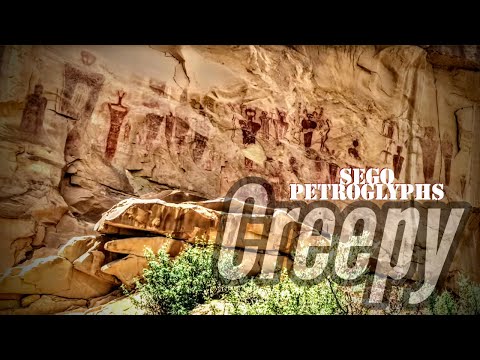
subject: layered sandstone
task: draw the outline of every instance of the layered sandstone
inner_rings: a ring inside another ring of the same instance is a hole
[[[474,140],[480,125],[480,47],[474,46],[74,46],[1,46],[0,64],[0,271],[13,277],[2,292],[9,293],[16,287],[23,288],[22,296],[92,297],[104,295],[120,281],[100,269],[125,254],[109,250],[103,238],[98,245],[80,248],[78,257],[58,253],[73,236],[98,236],[93,225],[102,218],[99,228],[115,241],[125,237],[147,238],[168,235],[185,241],[215,228],[217,213],[222,211],[221,202],[204,201],[224,196],[237,180],[246,176],[261,176],[272,184],[276,199],[287,199],[289,183],[337,182],[340,167],[391,167],[399,183],[445,183],[446,201],[466,201],[476,208],[465,231],[451,269],[452,275],[463,272],[480,282],[479,263],[480,143]],[[151,201],[131,209],[131,219],[113,216],[115,206],[141,198]],[[167,220],[154,211],[170,216],[185,211],[186,220],[161,228]],[[21,306],[19,298],[1,300],[8,306]],[[162,202],[181,205],[164,212]],[[52,285],[43,279],[58,279],[58,287]],[[31,283],[31,278],[40,279],[40,285]],[[45,298],[45,304],[59,301]],[[90,280],[93,286],[81,289]],[[140,256],[137,247],[131,255]]]

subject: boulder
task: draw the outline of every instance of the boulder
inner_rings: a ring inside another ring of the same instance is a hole
[[[27,307],[23,308],[9,310],[2,312],[3,314],[22,315],[38,315],[53,314],[58,313],[69,310],[72,310],[77,307],[81,307],[86,305],[87,301],[82,299],[66,299],[61,297],[49,295],[43,295],[36,301],[32,303]]]
[[[97,240],[97,236],[91,235],[86,236],[80,236],[71,238],[69,241],[58,250],[58,255],[63,257],[73,263],[77,258],[86,253],[89,249],[93,247]]]
[[[60,256],[52,256],[45,258],[40,258],[25,266],[20,266],[12,268],[6,271],[0,279],[0,293],[6,293],[29,294],[51,294],[69,289],[72,277],[73,267],[72,263]]]
[[[20,266],[12,268],[5,272],[0,280],[0,293],[6,293],[29,294],[51,294],[69,298],[84,298],[86,299],[107,294],[111,289],[114,284],[86,274],[74,269],[72,263],[66,259],[60,256],[51,256],[46,258],[40,258],[25,266]]]
[[[204,197],[188,192],[180,190],[165,190],[158,193],[148,193],[141,196],[142,199],[159,199],[169,203],[176,203],[191,202],[204,201],[205,199]]]
[[[218,219],[218,214],[203,207],[191,204],[175,204],[167,203],[161,200],[155,200],[127,199],[119,203],[104,214],[101,219],[95,226],[95,230],[104,233],[108,233],[108,228],[104,225],[110,225],[119,228],[123,228],[144,231],[164,235],[170,235],[174,238],[179,239],[189,239],[195,236],[208,235],[210,229],[217,227]]]
[[[101,267],[105,264],[109,262],[114,258],[111,254],[106,254],[109,259],[107,262],[105,253],[101,251],[97,250],[91,249],[73,262],[74,268],[79,271],[97,278],[102,281],[110,283],[113,285],[118,285],[121,283],[114,276],[106,274],[101,271]]]
[[[112,291],[115,285],[112,281],[108,281],[92,276],[88,275],[83,272],[73,269],[71,281],[68,289],[56,292],[53,294],[66,298],[88,299],[97,297],[105,295]]]
[[[395,169],[397,183],[442,183],[449,201],[466,201],[478,209],[480,205],[480,142],[475,141],[480,129],[480,46],[444,45],[399,46],[395,45],[309,46],[113,46],[51,46],[7,45],[1,47],[0,116],[0,272],[20,264],[22,270],[44,255],[55,255],[37,247],[58,249],[72,237],[93,234],[93,224],[102,217],[96,228],[102,233],[133,237],[166,236],[193,242],[195,236],[215,239],[220,213],[225,211],[220,196],[229,197],[232,185],[247,177],[261,177],[270,183],[276,201],[289,199],[289,184],[314,182],[323,183],[339,182],[339,169],[347,167]],[[464,235],[452,266],[454,273],[466,273],[476,281],[480,281],[478,241],[479,227],[477,219]],[[92,272],[100,262],[101,254],[91,251],[74,270]],[[267,248],[291,254],[290,240],[275,239]],[[264,242],[257,226],[249,226],[248,236]],[[244,205],[230,200],[234,212],[240,214]],[[246,247],[231,237],[223,245]],[[251,120],[257,130],[252,133],[244,127]],[[310,131],[302,124],[307,119],[311,126]],[[124,200],[137,195],[146,199]],[[347,206],[345,202],[336,201],[339,207]]]
[[[24,259],[26,252],[32,249],[31,246],[32,241],[35,234],[35,223],[33,220],[13,219],[6,219],[0,218],[0,273]]]
[[[139,278],[143,275],[143,271],[147,266],[147,262],[146,258],[134,255],[129,255],[121,259],[116,260],[103,266],[101,269],[104,273],[108,274],[113,275],[119,279],[124,285],[128,286],[132,286],[135,282],[135,278]]]
[[[143,257],[145,253],[145,248],[151,249],[156,254],[161,248],[165,248],[166,252],[172,257],[174,257],[185,248],[186,244],[181,241],[172,239],[165,237],[146,237],[142,238],[135,237],[129,238],[113,240],[104,244],[105,249],[111,252],[123,254],[130,254]]]
[[[41,298],[41,295],[35,294],[33,295],[28,295],[22,298],[21,301],[21,306],[23,307],[27,307],[33,303]]]
[[[51,226],[46,228],[46,232],[44,242],[47,247],[54,248],[59,248],[66,243],[73,237],[83,236],[88,235],[95,235],[95,232],[93,230],[93,224],[82,220],[77,219],[70,214],[65,214],[60,220],[55,227]]]

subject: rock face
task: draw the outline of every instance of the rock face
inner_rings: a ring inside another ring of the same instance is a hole
[[[466,201],[478,209],[480,201],[480,142],[474,140],[480,129],[480,46],[60,46],[0,46],[0,257],[0,293],[88,298],[104,295],[120,282],[118,277],[101,270],[114,262],[127,263],[120,254],[142,258],[139,248],[146,244],[155,248],[160,243],[146,238],[170,236],[187,242],[199,234],[214,239],[221,201],[204,201],[222,197],[239,178],[259,175],[271,183],[277,199],[288,199],[288,183],[337,183],[340,167],[388,167],[395,171],[396,181],[403,183],[444,183],[448,201]],[[465,272],[480,283],[478,248],[480,229],[477,213],[470,220],[451,269],[453,273]],[[134,244],[120,243],[126,237],[143,238]],[[5,306],[19,306],[18,299],[6,299]],[[88,236],[82,240],[68,241],[78,236]],[[250,229],[253,237],[262,235]],[[98,231],[106,237],[98,239]]]
[[[194,238],[196,236],[208,235],[211,229],[216,229],[218,225],[218,217],[214,212],[203,207],[192,204],[172,204],[166,203],[160,200],[143,200],[129,199],[121,202],[104,214],[99,222],[95,225],[95,230],[107,234],[116,234],[120,232],[118,229],[126,229],[143,231],[166,235],[170,235],[175,238],[185,240]]]
[[[185,248],[186,244],[182,242],[164,237],[149,237],[145,238],[130,238],[108,241],[103,248],[111,252],[123,254],[130,254],[138,256],[144,256],[145,247],[156,253],[162,248],[165,247],[168,254],[173,257],[177,255]]]

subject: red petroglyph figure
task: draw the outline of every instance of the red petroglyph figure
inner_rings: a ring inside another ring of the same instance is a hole
[[[397,146],[397,155],[396,153],[393,157],[393,165],[394,175],[396,179],[399,179],[401,172],[404,160],[404,157],[400,155],[403,149],[402,146]]]
[[[126,93],[124,92],[122,93],[118,92],[118,103],[108,103],[108,107],[110,112],[110,127],[109,132],[107,138],[106,151],[106,155],[107,159],[111,160],[114,156],[116,151],[119,133],[123,120],[127,114],[129,109],[121,104],[122,100]]]
[[[212,171],[214,162],[215,160],[215,152],[211,150],[210,150],[205,160],[203,165],[203,169],[207,171]]]
[[[165,116],[165,136],[167,144],[168,149],[171,150],[172,140],[173,138],[174,143],[177,147],[177,153],[180,154],[180,149],[185,143],[186,137],[189,131],[190,127],[186,121],[179,117],[175,116],[171,112]]]
[[[266,111],[262,111],[260,116],[259,117],[261,129],[262,129],[264,136],[267,140],[269,139],[270,121],[271,119]]]
[[[205,110],[201,103],[194,99],[191,99],[190,102],[190,104],[194,111],[196,111],[199,115],[204,116],[206,116]]]
[[[195,131],[194,142],[194,146],[192,150],[192,157],[195,162],[197,162],[201,160],[207,145],[208,138],[196,132]]]
[[[164,117],[162,116],[156,115],[158,114],[148,113],[145,118],[146,122],[147,131],[146,138],[146,148],[148,151],[151,150],[152,143],[156,138],[157,136]]]
[[[281,140],[283,140],[285,136],[289,126],[288,122],[286,120],[286,115],[285,111],[281,111],[277,109],[278,117],[274,123],[276,136],[278,144]]]
[[[317,127],[317,123],[314,119],[314,115],[313,113],[309,113],[305,110],[304,109],[304,113],[307,117],[303,119],[301,123],[303,132],[304,134],[304,145],[307,149],[311,147],[312,138],[313,134],[313,130]]]
[[[88,51],[82,50],[81,53],[81,57],[83,64],[87,65],[87,66],[91,65],[96,61],[96,57]]]
[[[62,93],[60,108],[61,113],[77,120],[90,118],[96,104],[101,89],[105,79],[102,74],[86,72],[76,68],[69,64],[65,64],[64,81],[64,87]]]
[[[438,141],[436,138],[436,129],[433,127],[426,127],[424,130],[424,137],[421,138],[420,141],[422,147],[423,157],[423,168],[425,180],[427,183],[431,181],[433,176],[436,156],[438,147]]]
[[[348,154],[353,157],[357,160],[361,160],[361,159],[358,152],[357,148],[359,144],[358,140],[356,139],[352,141],[353,147],[349,148],[348,150]]]
[[[465,196],[466,180],[466,175],[464,174],[463,175],[462,174],[460,178],[461,194],[463,198]]]
[[[387,119],[386,118],[383,122],[383,126],[382,135],[388,138],[393,139],[394,133],[394,124],[391,118]]]
[[[242,131],[243,140],[243,144],[247,146],[256,143],[256,133],[260,130],[261,126],[260,124],[254,121],[256,115],[256,111],[251,108],[246,108],[245,113],[248,120],[241,120],[239,121]],[[252,169],[253,165],[253,161],[245,157],[245,165],[247,169]]]
[[[175,117],[175,134],[176,142],[179,147],[184,145],[186,137],[190,128],[189,124],[186,121],[179,117]]]
[[[188,103],[188,92],[186,88],[185,88],[182,93],[180,97],[180,103]]]
[[[169,95],[167,89],[166,83],[164,82],[157,82],[153,80],[150,80],[149,86],[151,90],[162,97],[168,97]]]
[[[212,112],[214,112],[215,108],[215,103],[214,99],[209,96],[205,95],[202,100],[203,102],[204,108],[206,108]]]
[[[327,148],[326,143],[328,139],[328,135],[331,129],[331,121],[327,118],[324,117],[324,110],[322,106],[320,109],[320,113],[318,116],[318,122],[320,126],[320,151],[329,153],[329,151],[328,146]]]
[[[389,158],[393,153],[393,149],[395,145],[395,143],[392,139],[388,139],[387,142],[386,146],[384,150],[380,153],[384,155],[383,159],[383,163],[386,164],[390,163],[389,162]]]
[[[131,125],[128,123],[127,123],[124,128],[124,141],[128,141],[129,139],[129,137],[131,129]]]
[[[172,113],[170,112],[165,118],[166,123],[165,124],[165,136],[168,150],[171,146],[171,139],[173,138],[174,124],[174,117]]]
[[[39,134],[40,130],[42,129],[45,111],[47,103],[47,99],[43,96],[43,87],[41,84],[37,84],[34,89],[34,93],[28,95],[26,99],[26,104],[22,116],[21,125],[20,125],[22,129],[33,134]]]
[[[317,156],[314,161],[315,161],[315,169],[317,172],[321,172],[322,168],[322,161],[320,157],[321,156]]]
[[[337,174],[339,167],[336,163],[329,163],[329,167],[330,183],[334,184],[337,183]]]
[[[289,162],[291,169],[292,172],[298,177],[299,173],[298,175],[299,168],[298,163],[295,157],[290,157]]]
[[[441,147],[442,153],[444,158],[445,174],[445,184],[448,186],[450,182],[450,175],[451,163],[453,155],[453,146],[451,142],[448,138],[448,137],[447,133],[445,133],[442,140]]]

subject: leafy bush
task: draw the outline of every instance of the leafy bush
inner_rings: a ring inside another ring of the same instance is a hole
[[[325,280],[316,285],[308,286],[298,285],[292,281],[284,270],[280,281],[274,285],[259,285],[252,280],[242,285],[230,288],[230,291],[222,296],[222,300],[227,303],[227,310],[229,314],[268,315],[282,314],[289,315],[314,314],[324,314],[329,315],[346,313],[345,308],[340,304],[345,301],[341,292],[337,290],[337,285]]]
[[[146,249],[148,268],[144,270],[144,280],[136,282],[136,295],[131,301],[148,314],[189,314],[197,305],[207,303],[216,298],[223,304],[221,313],[236,314],[293,314],[365,314],[372,313],[395,314],[410,313],[404,307],[402,296],[403,288],[395,289],[391,293],[389,306],[380,312],[371,311],[361,304],[364,284],[347,287],[343,287],[326,278],[319,283],[307,286],[296,283],[290,279],[284,268],[278,284],[260,285],[251,278],[242,285],[230,286],[223,284],[216,274],[217,261],[215,247],[200,244],[186,248],[173,261],[163,248],[157,255]],[[428,301],[427,314],[480,314],[480,286],[474,284],[464,277],[459,280],[459,295],[454,295],[447,291],[432,294]],[[218,309],[212,304],[209,313],[219,313]],[[220,264],[225,273],[231,270],[224,264]],[[412,313],[420,313],[419,308]],[[298,252],[297,256],[305,256]]]
[[[214,252],[212,246],[191,246],[184,251],[173,261],[164,250],[160,250],[156,256],[151,250],[146,250],[146,256],[148,260],[148,268],[144,270],[144,281],[136,283],[139,300],[132,300],[135,305],[143,309],[149,314],[169,314],[180,315],[187,314],[198,304],[208,301],[223,291],[224,287],[214,274]]]
[[[446,290],[439,294],[436,292],[429,298],[429,313],[436,315],[452,315],[456,314],[469,315],[480,315],[480,285],[476,285],[465,276],[460,276],[458,283],[459,290],[457,296]]]
[[[299,286],[289,279],[285,270],[280,282],[274,285],[268,285],[260,286],[252,279],[240,286],[225,286],[216,275],[215,271],[216,261],[216,253],[213,246],[196,245],[188,248],[181,253],[173,261],[163,249],[155,255],[150,250],[146,250],[146,256],[148,260],[148,268],[144,270],[144,280],[136,282],[137,297],[132,299],[133,303],[144,310],[149,314],[188,314],[195,306],[217,298],[228,304],[229,314],[336,314],[347,313],[345,296],[339,291],[335,283],[325,280],[319,284],[311,286]]]

